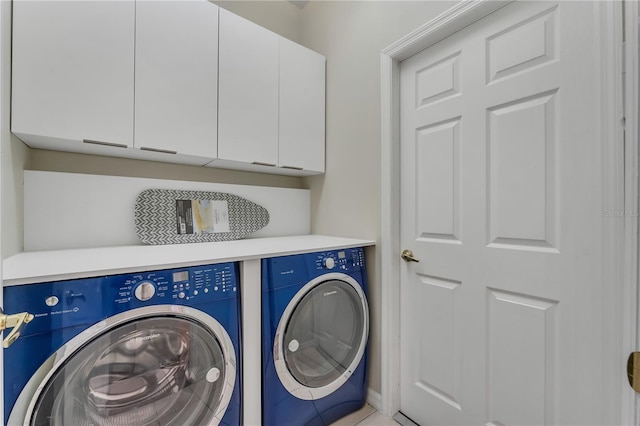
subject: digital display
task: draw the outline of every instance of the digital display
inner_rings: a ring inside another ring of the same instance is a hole
[[[173,273],[173,282],[176,283],[174,282],[188,281],[189,279],[189,272],[187,271],[180,271],[182,272],[177,272]]]
[[[339,253],[338,251],[338,258],[341,259],[345,259],[346,255],[345,257],[345,253],[344,251],[340,251]]]

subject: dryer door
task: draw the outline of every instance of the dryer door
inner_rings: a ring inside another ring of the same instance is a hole
[[[223,417],[235,385],[236,365],[234,348],[228,334],[216,320],[202,312],[193,308],[163,305],[137,309],[115,316],[92,327],[69,342],[47,361],[35,376],[25,389],[30,402],[24,417],[24,424],[39,425],[189,425],[217,425]],[[29,389],[36,385],[38,390],[29,398]],[[22,393],[15,407],[21,403]]]
[[[330,273],[322,276],[308,283],[293,298],[285,310],[277,328],[274,345],[274,360],[277,374],[285,388],[292,394],[301,399],[308,400],[316,400],[332,393],[348,380],[364,356],[368,335],[369,321],[367,300],[361,286],[350,276],[338,273]]]

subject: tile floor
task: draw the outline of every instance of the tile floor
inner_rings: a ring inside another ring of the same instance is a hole
[[[378,412],[370,404],[366,404],[363,408],[333,423],[331,426],[399,426],[399,424],[392,419]]]

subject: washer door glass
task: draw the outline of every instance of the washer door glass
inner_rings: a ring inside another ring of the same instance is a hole
[[[364,309],[361,297],[352,286],[343,281],[331,280],[320,283],[305,294],[292,312],[283,336],[283,349],[285,362],[288,370],[299,383],[309,388],[317,388],[327,386],[339,378],[361,358],[363,351],[361,347],[366,340],[367,326],[367,313]]]
[[[47,384],[36,405],[31,423],[37,425],[184,425],[207,424],[211,421],[220,403],[224,386],[225,361],[219,340],[197,322],[175,317],[152,317],[133,321],[112,329],[92,341],[67,360]]]

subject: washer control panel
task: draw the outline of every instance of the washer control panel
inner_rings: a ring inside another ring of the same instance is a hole
[[[169,269],[149,272],[112,275],[9,287],[3,288],[5,307],[8,312],[31,312],[35,319],[24,329],[22,337],[83,324],[91,325],[109,316],[135,308],[159,304],[197,306],[201,303],[213,302],[224,299],[237,298],[239,295],[237,263],[221,263],[211,265]]]
[[[118,286],[114,302],[122,304],[141,304],[135,302],[158,304],[162,303],[173,304],[190,304],[230,297],[234,297],[237,292],[237,275],[234,263],[225,263],[202,266],[172,269],[134,274],[107,277],[113,284]]]

